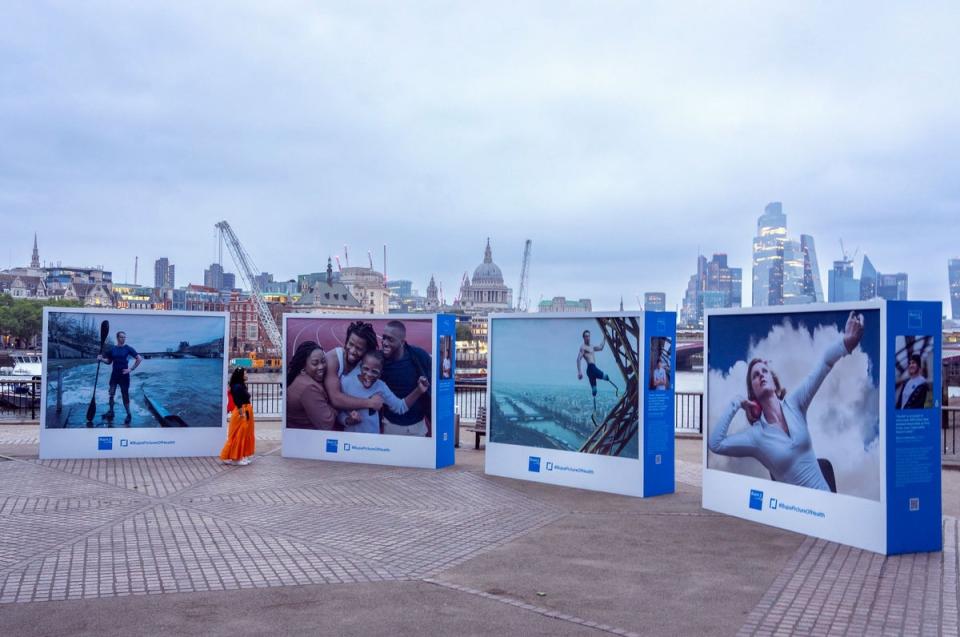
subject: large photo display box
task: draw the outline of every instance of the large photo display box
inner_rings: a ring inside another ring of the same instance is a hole
[[[488,474],[641,497],[674,492],[674,410],[676,314],[668,312],[622,313],[496,314],[489,317],[488,436],[485,470]]]
[[[284,349],[283,358],[285,402],[283,413],[282,456],[287,457],[425,468],[440,468],[454,464],[454,410],[455,316],[449,315],[414,314],[311,314],[285,314],[283,318]]]
[[[703,508],[887,555],[941,550],[941,457],[940,453],[941,303],[875,300],[868,302],[786,306],[708,311],[705,321],[705,404]]]
[[[224,348],[227,341],[229,320],[226,312],[186,312],[45,308],[43,315],[43,367],[41,404],[40,459],[203,456],[218,455],[226,436],[225,422],[227,365]]]

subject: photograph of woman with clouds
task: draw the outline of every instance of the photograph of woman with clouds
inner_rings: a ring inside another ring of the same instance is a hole
[[[716,315],[709,318],[708,381],[708,467],[804,487],[879,500],[879,313],[875,310],[856,311]]]

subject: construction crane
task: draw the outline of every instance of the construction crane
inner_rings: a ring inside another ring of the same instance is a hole
[[[338,272],[342,272],[342,267],[341,262],[338,255],[334,255],[334,260],[336,261]]]
[[[455,297],[454,302],[455,305],[459,305],[463,301],[462,296],[463,291],[470,285],[470,279],[467,271],[465,271],[462,277],[460,287]]]
[[[854,250],[853,254],[849,256],[845,248],[842,237],[840,241],[842,257],[845,262],[853,263],[859,251],[859,246]]]
[[[248,286],[261,323],[272,345],[278,352],[282,350],[282,337],[274,319],[268,308],[260,290],[255,273],[259,272],[248,253],[239,241],[228,222],[224,220],[216,224],[221,234],[221,238],[224,239],[244,282]]]
[[[529,301],[527,297],[529,282],[529,272],[532,244],[532,240],[526,239],[524,248],[517,306],[517,312],[528,312]]]

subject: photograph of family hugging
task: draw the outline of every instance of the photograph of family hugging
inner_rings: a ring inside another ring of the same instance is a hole
[[[431,385],[433,325],[431,320],[415,319],[391,320],[386,319],[362,320],[339,318],[286,316],[286,398],[285,427],[295,429],[331,430],[361,433],[431,437]]]

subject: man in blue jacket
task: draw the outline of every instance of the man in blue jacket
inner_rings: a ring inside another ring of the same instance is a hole
[[[431,377],[432,363],[430,354],[420,348],[405,342],[406,332],[404,324],[399,321],[390,321],[385,326],[381,335],[382,351],[385,358],[381,379],[396,396],[407,396],[416,388],[421,379],[428,384]],[[431,396],[428,390],[411,406],[405,414],[398,414],[385,407],[384,411],[383,434],[422,436],[431,436]]]

